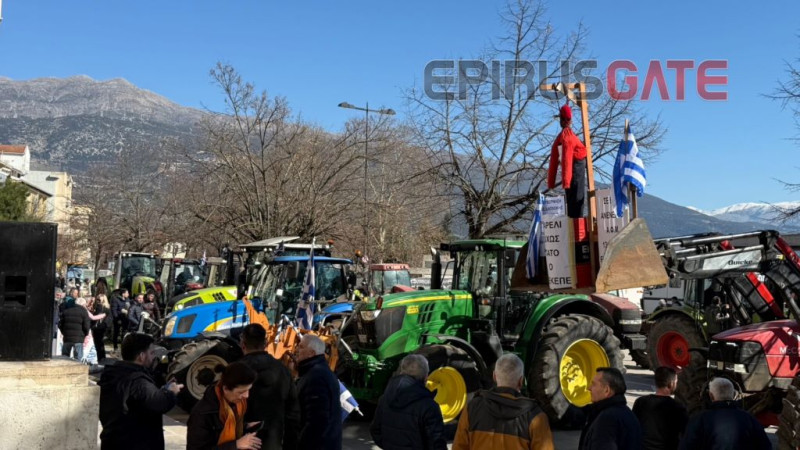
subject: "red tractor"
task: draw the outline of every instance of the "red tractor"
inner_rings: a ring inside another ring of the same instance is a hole
[[[800,349],[800,277],[800,259],[788,243],[773,231],[748,235],[758,237],[758,244],[734,250],[722,250],[713,254],[677,256],[676,262],[692,273],[698,273],[726,260],[725,265],[736,265],[744,272],[755,272],[763,275],[780,309],[788,311],[795,319],[773,320],[730,329],[711,336],[708,348],[693,348],[690,365],[681,371],[679,383],[689,388],[683,398],[691,411],[699,409],[707,399],[707,381],[716,376],[729,378],[742,394],[742,405],[765,425],[779,425],[779,448],[796,449],[800,444]]]

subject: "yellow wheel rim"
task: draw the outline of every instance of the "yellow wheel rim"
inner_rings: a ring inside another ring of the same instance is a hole
[[[445,423],[451,422],[457,418],[466,404],[467,392],[466,385],[462,376],[457,370],[451,367],[443,367],[434,371],[429,375],[425,386],[431,391],[436,390],[436,395],[434,399],[441,409],[442,415]]]
[[[560,383],[562,392],[569,402],[577,406],[584,406],[591,402],[589,387],[592,378],[596,372],[596,368],[609,366],[608,356],[602,347],[596,341],[588,339],[581,339],[572,343],[561,358],[559,370],[560,376]]]

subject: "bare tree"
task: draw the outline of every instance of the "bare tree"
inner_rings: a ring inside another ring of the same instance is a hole
[[[331,135],[316,127],[301,122],[293,117],[287,101],[282,98],[270,98],[266,92],[257,93],[253,85],[244,81],[232,66],[219,64],[210,74],[223,93],[227,108],[224,114],[212,114],[203,122],[199,153],[190,147],[178,148],[186,167],[181,169],[189,179],[199,180],[191,195],[191,209],[195,220],[208,230],[214,230],[237,243],[292,233],[305,238],[333,233],[342,217],[340,212],[350,207],[353,201],[351,180],[360,166],[360,155],[353,151],[350,135]]]
[[[172,222],[172,214],[166,188],[164,153],[161,144],[155,144],[151,147],[137,146],[123,148],[113,162],[94,164],[86,174],[76,178],[74,233],[87,239],[97,267],[101,261],[119,251],[159,251],[168,240],[166,231]]]
[[[464,215],[469,236],[475,238],[509,231],[531,211],[532,195],[544,182],[550,147],[556,131],[554,127],[558,101],[539,92],[539,81],[550,83],[559,81],[563,62],[568,62],[572,68],[585,51],[586,31],[582,25],[568,35],[560,36],[547,21],[545,8],[537,1],[512,0],[500,15],[508,33],[480,58],[483,64],[455,64],[453,69],[443,73],[433,88],[436,92],[454,94],[441,99],[433,99],[415,87],[407,93],[417,144],[426,149],[431,166],[428,170],[446,186],[444,194],[453,200],[453,215]],[[594,157],[601,175],[609,173],[602,163],[616,149],[626,117],[632,119],[640,148],[655,152],[664,131],[658,121],[647,120],[637,112],[632,103],[606,98],[591,101],[591,133]],[[548,72],[540,73],[536,84],[506,84],[509,76],[525,76],[525,67],[540,69],[538,61],[548,61]],[[503,61],[510,74],[503,78],[491,61]]]
[[[788,108],[794,116],[796,127],[800,130],[800,58],[797,58],[794,63],[790,62],[785,62],[785,80],[779,80],[776,88],[768,97],[781,102],[781,106],[785,109]],[[782,208],[775,206],[780,217],[784,221],[800,215],[800,208]],[[786,189],[792,192],[800,192],[800,183],[781,181]],[[796,140],[800,139],[797,135]]]

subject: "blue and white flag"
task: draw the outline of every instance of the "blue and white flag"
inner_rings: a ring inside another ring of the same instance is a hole
[[[360,410],[358,403],[350,392],[343,383],[339,380],[340,390],[340,403],[342,410],[342,422],[354,411],[358,412],[359,414],[363,415]]]
[[[530,229],[526,262],[526,275],[528,279],[533,279],[538,272],[538,268],[542,234],[542,211],[544,202],[543,195],[539,192],[532,222]]]
[[[617,216],[623,217],[624,209],[629,205],[628,192],[628,186],[634,186],[637,190],[637,196],[640,197],[644,194],[646,183],[646,176],[644,164],[638,154],[638,149],[635,138],[632,132],[628,132],[627,140],[622,140],[620,144],[613,172],[612,180],[613,184]]]
[[[306,270],[306,274],[302,292],[301,300],[298,304],[296,315],[296,320],[298,327],[309,330],[312,328],[313,316],[316,308],[315,297],[315,266],[314,259],[315,237],[312,242],[309,259]]]
[[[204,250],[200,263],[200,267],[204,267],[205,266],[207,262],[206,251]]]

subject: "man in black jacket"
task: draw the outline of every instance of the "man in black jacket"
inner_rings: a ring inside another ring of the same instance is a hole
[[[74,350],[74,358],[80,361],[83,359],[83,344],[86,337],[90,332],[91,328],[91,321],[88,315],[86,308],[76,304],[74,297],[67,297],[64,303],[64,308],[59,321],[59,327],[63,335],[62,355],[69,357]]]
[[[245,419],[248,422],[263,421],[263,428],[256,434],[261,440],[261,450],[279,450],[283,448],[293,449],[297,447],[300,412],[296,389],[290,373],[284,365],[266,352],[266,330],[259,324],[250,324],[244,328],[240,337],[240,343],[245,356],[241,361],[245,363],[257,373],[257,378],[250,391]]]
[[[127,289],[115,290],[112,294],[110,301],[113,320],[113,333],[112,338],[113,350],[116,352],[118,348],[118,342],[123,336],[128,326],[127,321],[127,317],[129,306],[129,293]]]
[[[135,298],[130,307],[127,318],[128,322],[128,330],[132,332],[138,331],[140,323],[142,319],[142,314],[144,311],[144,298],[143,294],[137,294]]]
[[[604,450],[613,448],[619,450],[640,450],[642,446],[642,435],[639,422],[627,405],[625,397],[626,385],[622,374],[617,368],[599,367],[590,384],[591,404],[586,406],[587,416],[587,422],[581,433],[579,446],[579,450]]]
[[[373,439],[378,446],[386,450],[407,449],[443,450],[448,447],[443,433],[443,420],[440,407],[434,400],[434,394],[425,387],[429,368],[427,360],[421,355],[408,355],[401,361],[398,374],[391,379],[379,402],[370,430]]]
[[[325,343],[318,337],[314,335],[305,335],[297,349],[298,371],[299,375],[298,386],[298,398],[301,408],[301,418],[298,448],[305,450],[342,450],[342,410],[339,398],[339,381],[328,366],[325,356]]]
[[[138,450],[165,449],[162,420],[162,416],[176,405],[176,397],[183,385],[171,382],[161,389],[156,386],[150,368],[153,364],[155,353],[152,336],[132,332],[122,341],[122,360],[112,365],[106,366],[98,384],[101,388],[99,417],[102,424],[101,441],[101,449],[129,450]]]
[[[772,448],[771,444],[761,424],[750,414],[740,408],[734,400],[736,391],[731,381],[725,378],[714,378],[709,383],[709,395],[712,401],[710,409],[696,415],[690,420],[680,444],[680,449],[731,450],[768,450]]]
[[[669,367],[662,366],[655,369],[656,394],[639,397],[634,403],[633,411],[641,425],[643,436],[643,450],[677,450],[681,436],[684,432],[688,419],[688,413],[686,407],[671,398],[677,387],[678,379],[676,371]]]

